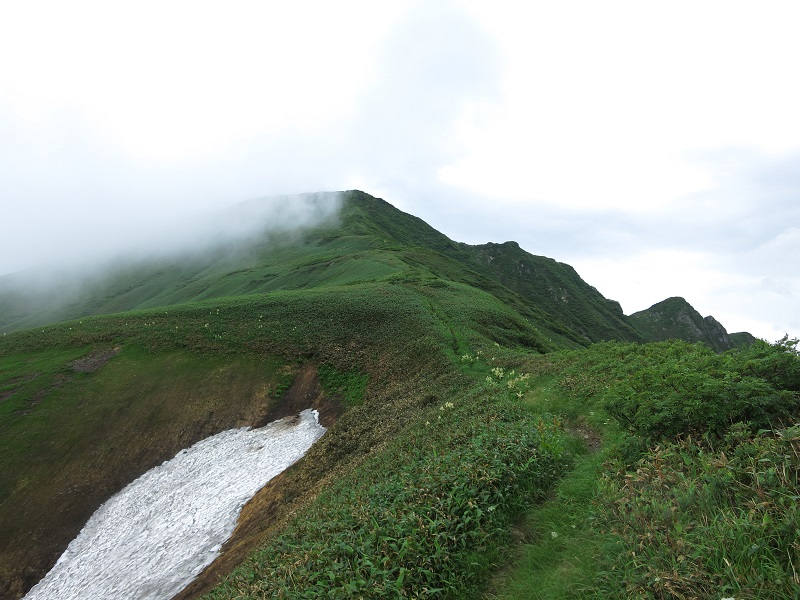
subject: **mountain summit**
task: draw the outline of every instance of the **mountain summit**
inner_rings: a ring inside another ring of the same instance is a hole
[[[733,344],[720,324],[704,323],[684,300],[679,311],[672,299],[629,318],[624,315],[618,303],[604,297],[597,289],[585,282],[571,266],[525,251],[516,242],[490,243],[474,246],[456,242],[418,218],[362,191],[253,199],[235,206],[215,219],[225,231],[212,234],[205,228],[202,239],[187,238],[183,244],[164,252],[143,257],[122,257],[92,271],[33,277],[40,283],[30,287],[22,274],[0,277],[0,331],[7,332],[76,318],[218,298],[341,285],[373,280],[395,282],[417,280],[422,283],[443,279],[474,287],[495,297],[540,331],[547,345],[575,347],[605,340],[645,341],[674,336],[693,341],[704,341],[719,351]]]
[[[647,309],[634,313],[629,317],[630,321],[648,341],[662,341],[670,339],[680,339],[691,342],[703,342],[715,350],[720,352],[751,343],[755,338],[747,332],[729,334],[723,326],[712,316],[703,317],[683,297],[672,297],[655,304]]]
[[[433,536],[417,549],[407,571],[383,573],[395,582],[367,596],[384,598],[403,586],[408,597],[447,581],[462,590],[482,579],[478,574],[464,578],[485,543],[504,544],[499,533],[516,518],[513,507],[529,504],[533,486],[541,497],[564,469],[563,423],[551,413],[550,396],[559,392],[547,374],[577,357],[608,353],[606,370],[627,365],[617,352],[635,354],[656,336],[702,341],[717,350],[736,341],[714,319],[700,317],[684,299],[671,299],[630,318],[568,265],[527,252],[514,242],[471,245],[455,242],[418,218],[360,191],[251,200],[218,217],[223,233],[206,224],[167,251],[120,257],[88,272],[70,268],[50,280],[34,273],[0,277],[0,547],[0,598],[18,599],[47,573],[98,507],[133,480],[197,442],[228,429],[258,426],[314,408],[327,432],[290,471],[267,484],[242,511],[239,525],[225,551],[180,597],[193,598],[212,587],[294,514],[313,505],[328,481],[339,481],[335,489],[358,496],[336,496],[339,532],[320,533],[333,514],[330,504],[302,538],[329,551],[371,547],[382,553],[396,542],[399,561],[422,527]],[[374,535],[364,524],[381,522],[399,526],[376,542],[334,543],[338,535]],[[709,348],[678,343],[666,345],[711,363],[720,357]],[[453,527],[451,534],[424,525],[437,510]],[[411,506],[420,512],[405,524],[395,518]],[[565,386],[581,385],[585,373],[562,380]],[[286,565],[318,564],[306,558],[286,558]],[[327,566],[321,590],[331,586]],[[751,352],[763,352],[765,343],[755,343]],[[290,554],[303,548],[287,541]],[[608,339],[628,344],[592,344]],[[329,564],[351,564],[341,556]],[[538,391],[527,394],[534,378]],[[533,398],[546,404],[534,410]]]

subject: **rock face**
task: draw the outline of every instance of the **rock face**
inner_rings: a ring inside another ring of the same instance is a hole
[[[656,304],[647,309],[630,315],[630,321],[648,341],[662,341],[670,339],[679,339],[690,342],[703,342],[719,353],[746,344],[748,339],[755,339],[748,333],[731,334],[712,316],[703,317],[682,297],[672,297]]]
[[[728,349],[733,347],[729,335],[723,326],[712,316],[706,316],[704,319],[706,336],[717,346],[724,349]]]

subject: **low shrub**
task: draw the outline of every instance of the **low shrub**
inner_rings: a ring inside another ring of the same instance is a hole
[[[485,387],[474,395],[432,406],[419,419],[359,471],[360,477],[347,478],[318,498],[311,508],[265,545],[208,597],[213,598],[356,598],[461,598],[481,588],[509,540],[510,526],[534,497],[542,497],[567,466],[569,458],[563,446],[561,428],[549,418],[538,416],[511,400],[501,388]]]
[[[773,344],[758,341],[747,349],[716,354],[705,345],[674,341],[643,345],[611,343],[598,344],[579,356],[562,379],[562,387],[572,394],[581,395],[601,406],[626,430],[649,441],[667,441],[683,435],[704,436],[721,440],[733,424],[744,423],[753,431],[777,425],[798,415],[800,408],[800,359],[796,349],[798,341],[785,339]]]
[[[800,425],[753,436],[742,423],[731,428],[723,441],[714,448],[690,438],[652,448],[631,471],[619,462],[603,479],[598,507],[600,522],[620,538],[620,554],[606,561],[600,597],[675,598],[744,598],[796,599],[800,580]]]

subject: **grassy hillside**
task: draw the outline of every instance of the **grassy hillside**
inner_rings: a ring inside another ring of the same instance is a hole
[[[607,300],[583,281],[571,267],[543,257],[535,257],[510,244],[473,247],[456,243],[416,218],[362,192],[354,191],[343,194],[343,206],[337,217],[317,227],[296,232],[264,230],[263,234],[247,238],[237,245],[223,244],[209,246],[201,253],[184,252],[155,259],[117,264],[113,270],[85,277],[78,275],[55,290],[32,289],[22,283],[21,276],[0,277],[0,330],[5,332],[79,317],[171,305],[214,298],[339,285],[368,281],[394,281],[423,277],[442,278],[484,290],[512,307],[558,345],[581,345],[605,339],[639,340],[638,334],[627,324],[617,304]]]
[[[716,353],[707,346],[676,341],[644,344],[603,343],[586,349],[528,358],[525,368],[537,374],[525,399],[540,410],[558,411],[587,448],[576,456],[574,470],[565,474],[544,504],[532,505],[519,525],[520,544],[508,565],[496,571],[486,598],[510,600],[577,598],[586,599],[795,598],[800,584],[800,503],[800,361],[796,340],[783,340],[771,345],[758,341],[746,349]]]
[[[421,221],[361,192],[350,192],[336,220],[301,232],[248,238],[247,243],[200,255],[130,265],[88,283],[67,305],[11,307],[12,293],[0,294],[0,319],[8,329],[0,340],[0,598],[18,598],[42,577],[99,504],[141,473],[198,440],[230,427],[260,424],[314,405],[329,431],[304,459],[269,484],[244,508],[238,528],[223,555],[179,597],[242,598],[275,597],[587,598],[732,596],[789,598],[800,569],[800,524],[796,510],[799,447],[795,425],[800,419],[800,359],[792,339],[772,345],[761,342],[718,354],[704,345],[670,342],[644,344],[619,309],[564,264],[528,254],[512,243],[471,247],[454,242]],[[74,318],[57,324],[22,327],[65,317]],[[701,562],[715,544],[724,550]]]
[[[320,402],[336,417],[342,410],[332,400],[347,404],[340,376],[367,380],[363,406],[357,397],[324,440],[295,493],[306,491],[329,472],[369,452],[416,415],[416,409],[442,394],[438,378],[459,379],[461,356],[481,350],[501,356],[511,348],[533,353],[550,346],[548,341],[524,319],[486,292],[420,274],[410,282],[354,284],[231,298],[90,318],[0,337],[0,384],[2,388],[0,453],[3,463],[0,497],[0,555],[6,581],[17,591],[37,581],[101,501],[139,474],[197,440],[223,429],[274,418],[287,403],[297,408],[290,383],[310,366]]]
[[[553,319],[563,323],[581,336],[582,343],[616,339],[630,341],[643,341],[641,335],[628,322],[619,304],[602,296],[595,288],[586,284],[572,267],[549,258],[531,255],[514,242],[507,242],[503,244],[488,244],[471,247],[465,245],[461,247],[465,262],[481,272],[487,273],[518,294],[544,310]]]

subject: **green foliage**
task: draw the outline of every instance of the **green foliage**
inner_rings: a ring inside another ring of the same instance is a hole
[[[478,246],[459,245],[454,249],[446,250],[445,253],[494,281],[498,282],[535,307],[546,316],[537,318],[547,324],[548,328],[582,345],[603,340],[616,339],[639,342],[643,338],[627,321],[618,303],[604,298],[596,289],[585,282],[572,267],[549,258],[532,255],[524,250],[514,241],[501,244],[490,243]]]
[[[720,440],[732,425],[746,422],[751,429],[768,428],[784,419],[791,419],[800,408],[800,361],[796,349],[797,341],[785,339],[773,345],[757,342],[748,348],[717,354],[705,345],[676,341],[639,345],[608,343],[596,345],[577,359],[561,382],[571,393],[583,395],[607,410],[623,428],[647,440],[666,440],[681,435],[707,435]]]
[[[354,406],[363,402],[365,392],[368,381],[368,376],[355,369],[347,371],[340,371],[331,365],[326,363],[319,366],[318,371],[320,382],[324,390],[331,394],[343,397],[349,406]]]
[[[609,343],[547,357],[558,373],[559,389],[575,400],[583,400],[586,414],[609,414],[629,434],[612,442],[594,509],[598,531],[593,540],[605,548],[590,567],[594,582],[576,595],[574,590],[553,597],[616,598],[794,598],[800,582],[800,427],[780,425],[798,421],[800,369],[796,340],[783,339],[774,344],[757,342],[745,348],[717,354],[704,345],[670,342],[636,345]]]
[[[280,399],[287,392],[294,382],[295,377],[293,372],[287,371],[283,371],[278,377],[273,394],[275,398]]]
[[[509,355],[511,349],[501,348],[494,338],[516,340],[530,348],[542,340],[537,330],[490,294],[467,286],[424,277],[415,283],[366,283],[235,297],[90,318],[0,336],[0,359],[10,366],[0,383],[11,395],[0,407],[14,411],[30,398],[42,394],[44,401],[32,404],[30,414],[10,414],[0,422],[6,444],[3,455],[3,486],[14,493],[0,537],[9,543],[8,580],[18,582],[20,572],[42,575],[47,556],[67,541],[100,500],[140,473],[157,456],[162,460],[202,434],[210,435],[221,421],[234,425],[227,412],[239,418],[257,413],[251,402],[268,407],[289,387],[292,369],[280,368],[259,383],[257,391],[238,394],[239,384],[229,385],[226,392],[215,394],[218,386],[204,388],[204,394],[191,391],[205,382],[202,369],[209,361],[243,365],[253,361],[296,365],[309,360],[322,366],[322,384],[345,393],[350,409],[322,441],[320,454],[305,467],[305,481],[314,481],[344,464],[356,464],[386,437],[417,417],[423,393],[408,394],[407,388],[425,390],[424,397],[438,392],[433,382],[444,373],[457,374],[455,350],[464,347],[492,348],[493,359]],[[102,348],[121,348],[121,354],[96,374],[69,373],[70,382],[49,392],[47,381],[57,380],[68,361]],[[70,496],[70,523],[58,525],[66,491],[91,484],[94,495],[83,493]],[[160,381],[173,358],[180,356],[181,369],[173,366],[169,386]],[[359,406],[368,380],[377,405]],[[61,473],[56,479],[30,465],[44,465]],[[47,534],[52,544],[31,543],[31,531],[40,539]],[[488,328],[484,315],[498,313]],[[19,519],[19,506],[25,506],[25,518]],[[52,458],[54,453],[67,461],[66,465]],[[119,468],[119,460],[137,472]],[[218,404],[225,399],[225,419]],[[515,333],[505,338],[504,326]],[[74,386],[85,379],[86,388]]]
[[[591,288],[569,266],[528,254],[512,243],[474,247],[456,243],[421,221],[361,192],[348,192],[339,221],[283,239],[250,239],[244,247],[202,257],[131,266],[87,284],[88,293],[61,307],[12,295],[0,298],[0,316],[5,330],[82,315],[112,313],[2,335],[0,344],[0,537],[16,554],[13,568],[3,554],[0,582],[42,569],[41,541],[60,534],[62,549],[69,540],[63,521],[77,529],[93,507],[146,466],[219,427],[260,414],[290,388],[297,364],[316,363],[322,387],[345,398],[348,410],[280,485],[289,499],[261,548],[212,597],[463,597],[476,594],[498,563],[508,559],[509,531],[525,508],[539,504],[568,466],[575,442],[564,441],[562,422],[579,434],[600,429],[612,456],[597,508],[591,505],[601,460],[590,456],[552,498],[569,506],[545,505],[528,526],[539,538],[533,559],[551,561],[540,579],[555,582],[579,571],[594,587],[561,586],[564,597],[697,596],[787,597],[787,582],[797,583],[797,428],[770,429],[798,417],[800,378],[796,340],[753,344],[718,356],[703,346],[677,342],[650,344],[602,343],[581,351],[552,352],[607,338],[639,340],[616,305]],[[77,372],[69,365],[87,354],[111,349],[122,352],[99,373]],[[615,536],[620,553],[608,552],[608,536]],[[595,510],[603,515],[604,533],[595,528]]]
[[[514,313],[525,322],[509,330],[506,317],[495,318],[494,309],[480,316],[484,329],[491,329],[491,336],[502,345],[534,347],[537,351],[582,346],[591,341],[613,338],[637,340],[641,337],[626,323],[618,304],[609,301],[582,280],[572,268],[545,257],[532,256],[514,244],[472,246],[456,243],[424,222],[360,191],[344,192],[344,203],[337,219],[294,235],[253,236],[236,245],[226,245],[203,253],[131,263],[75,281],[57,294],[29,292],[12,277],[0,279],[0,331],[9,332],[44,324],[97,315],[178,305],[210,299],[385,282],[434,288],[454,283],[491,295],[496,306]]]
[[[597,598],[717,598],[721,597],[777,599],[796,599],[800,579],[800,425],[754,436],[741,423],[732,427],[724,441],[713,448],[689,438],[651,449],[631,472],[618,463],[603,480],[598,505],[602,524],[620,537],[619,553],[606,558]]]
[[[492,388],[484,388],[459,400],[431,407],[353,477],[348,477],[318,498],[314,505],[240,567],[210,598],[244,598],[267,597],[295,598],[410,597],[460,598],[477,591],[508,540],[509,527],[532,497],[542,498],[552,483],[560,476],[568,460],[558,427],[549,418],[537,416]]]
[[[597,582],[596,568],[598,557],[609,555],[618,549],[612,536],[603,534],[598,529],[593,502],[599,491],[599,479],[603,471],[603,452],[589,452],[585,450],[577,457],[575,469],[565,474],[544,504],[532,504],[520,526],[527,542],[516,553],[516,559],[507,569],[501,569],[490,588],[491,592],[487,597],[493,600],[551,600],[562,598],[583,599],[589,597]]]
[[[188,349],[197,353],[237,353],[248,351],[272,353],[286,357],[287,361],[317,355],[331,361],[335,355],[337,364],[357,361],[367,352],[391,351],[395,341],[408,335],[408,343],[434,349],[440,342],[430,328],[431,316],[417,294],[403,287],[383,284],[359,284],[348,286],[228,298],[85,319],[12,333],[0,338],[0,354],[33,351],[54,347],[65,347],[120,343],[137,344],[155,353],[177,349]]]

